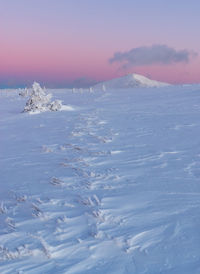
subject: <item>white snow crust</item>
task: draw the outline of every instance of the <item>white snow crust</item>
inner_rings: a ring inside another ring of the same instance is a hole
[[[151,274],[200,274],[200,103],[200,86],[194,86],[134,89],[95,91],[83,90],[75,93],[69,90],[57,90],[51,91],[56,100],[60,100],[72,107],[73,111],[42,112],[37,115],[21,113],[27,99],[18,95],[19,91],[5,90],[0,91],[0,238],[0,274],[84,273],[91,274],[120,274],[124,273]]]

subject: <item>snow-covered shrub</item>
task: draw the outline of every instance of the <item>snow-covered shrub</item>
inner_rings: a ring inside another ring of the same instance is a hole
[[[32,87],[32,91],[29,99],[28,100],[24,109],[24,112],[35,112],[46,111],[50,102],[51,98],[51,94],[45,94],[45,90],[41,88],[40,84],[35,82],[34,82]]]
[[[56,100],[52,102],[51,101],[50,107],[49,107],[51,111],[57,111],[61,109],[62,107],[62,101],[60,100]]]
[[[25,88],[26,89],[19,89],[19,95],[23,97],[27,97],[29,94],[29,89]]]
[[[60,110],[62,106],[62,102],[60,100],[56,100],[51,102],[52,95],[51,94],[47,94],[45,93],[45,89],[41,88],[40,84],[36,82],[34,82],[32,88],[30,97],[27,102],[24,109],[24,112],[42,112],[50,110],[51,111],[55,111]]]

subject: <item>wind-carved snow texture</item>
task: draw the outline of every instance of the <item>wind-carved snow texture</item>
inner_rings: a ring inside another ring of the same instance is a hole
[[[0,273],[68,273],[139,273],[196,274],[200,273],[200,221],[199,217],[200,209],[200,153],[199,142],[200,124],[199,120],[200,108],[200,100],[199,86],[171,87],[161,89],[140,89],[121,91],[111,90],[91,92],[83,89],[81,93],[68,90],[57,90],[53,92],[55,97],[76,106],[75,111],[61,112],[47,112],[29,116],[20,112],[26,98],[18,96],[18,91],[0,91],[0,108],[1,146],[0,162],[1,166],[0,219]]]

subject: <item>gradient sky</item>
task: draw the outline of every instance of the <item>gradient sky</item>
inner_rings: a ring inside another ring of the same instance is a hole
[[[65,0],[0,0],[0,87],[17,87],[29,85],[35,80],[49,87],[69,87],[75,85],[84,85],[134,72],[143,74],[153,79],[165,81],[172,83],[189,83],[200,82],[200,37],[199,33],[200,19],[200,0],[194,0]],[[115,52],[124,52],[139,47],[149,47],[155,44],[166,45],[177,50],[188,49],[198,54],[187,63],[182,62],[165,65],[157,64],[130,67],[123,70],[118,62],[109,63]]]

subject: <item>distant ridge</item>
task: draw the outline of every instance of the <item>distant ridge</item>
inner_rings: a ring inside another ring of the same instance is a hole
[[[103,82],[101,82],[95,85],[94,88],[97,89],[103,89],[122,88],[140,88],[159,87],[165,87],[170,85],[170,84],[162,82],[156,81],[157,80],[152,80],[142,75],[136,74],[128,74],[128,75]]]

